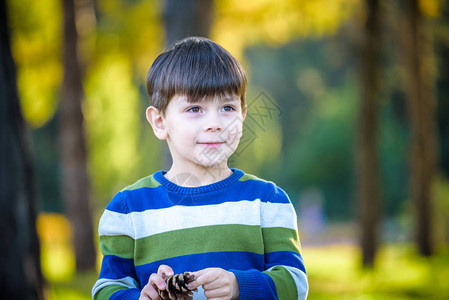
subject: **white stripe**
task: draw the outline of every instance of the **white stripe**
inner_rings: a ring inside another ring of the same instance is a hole
[[[297,219],[295,210],[291,203],[274,203],[268,202],[266,203],[262,203],[262,222],[261,226],[264,228],[269,227],[283,227],[292,229],[297,230]]]
[[[281,267],[283,267],[288,270],[293,279],[294,279],[297,290],[298,296],[298,300],[301,299],[305,299],[307,298],[309,286],[307,277],[305,273],[298,269],[290,266],[281,265]],[[266,271],[271,271],[272,269],[276,267],[277,266],[275,266],[271,268]]]
[[[204,290],[202,286],[200,286],[197,288],[197,292],[193,292],[193,300],[207,300],[207,299],[204,294]]]
[[[296,229],[296,216],[291,204],[269,203],[261,203],[260,198],[252,201],[245,200],[237,202],[227,202],[215,205],[193,206],[176,206],[155,210],[149,210],[141,212],[134,212],[127,214],[118,213],[106,210],[100,221],[99,232],[100,235],[127,235],[136,239],[170,231],[204,226],[237,224],[246,225],[258,225],[262,227],[283,227]]]
[[[134,227],[131,214],[125,214],[114,212],[109,210],[105,210],[105,211],[101,217],[99,223],[99,235],[126,235],[131,237],[135,239],[134,231]]]
[[[101,289],[110,285],[116,285],[123,286],[129,288],[139,288],[135,279],[131,277],[123,277],[125,278],[115,279],[111,279],[103,278],[98,280],[95,284],[92,289],[92,298],[93,300],[95,294]]]

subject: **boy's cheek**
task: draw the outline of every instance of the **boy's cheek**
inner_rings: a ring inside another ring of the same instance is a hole
[[[232,144],[236,142],[238,143],[240,139],[242,136],[242,128],[241,126],[237,126],[233,128],[228,132],[229,137],[228,138],[228,139],[230,142]]]

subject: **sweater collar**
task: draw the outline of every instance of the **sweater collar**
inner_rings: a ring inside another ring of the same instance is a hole
[[[163,170],[157,171],[153,176],[160,184],[167,188],[167,190],[180,194],[199,194],[213,191],[224,188],[232,184],[240,179],[244,174],[244,172],[240,170],[235,168],[231,168],[233,173],[228,177],[220,181],[211,184],[195,187],[186,187],[178,185],[170,181],[164,176],[168,171]]]

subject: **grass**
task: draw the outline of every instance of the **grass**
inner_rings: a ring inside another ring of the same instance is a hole
[[[305,247],[303,253],[308,272],[310,288],[309,299],[449,299],[449,252],[445,249],[440,249],[435,256],[428,258],[418,256],[414,251],[413,245],[405,244],[398,244],[384,245],[380,250],[377,256],[375,267],[369,270],[363,270],[360,266],[360,251],[356,246],[343,244],[317,247]]]
[[[98,277],[97,272],[93,272],[79,273],[75,275],[72,279],[63,281],[58,281],[48,282],[48,286],[46,290],[46,300],[88,300],[92,299],[91,293],[92,287],[96,281]]]

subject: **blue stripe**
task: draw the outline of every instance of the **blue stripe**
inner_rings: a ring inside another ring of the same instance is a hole
[[[133,190],[126,190],[117,194],[110,203],[106,209],[121,213],[135,212],[139,212],[151,209],[161,209],[171,207],[177,205],[191,206],[208,205],[214,205],[229,202],[236,202],[244,200],[250,200],[261,199],[262,202],[283,203],[290,203],[287,195],[279,188],[270,183],[254,180],[248,180],[244,182],[237,181],[233,185],[218,191],[214,191],[214,197],[210,197],[209,193],[186,195],[173,193],[169,191],[163,186],[159,186],[155,188],[141,188]],[[234,193],[237,189],[238,194]],[[251,181],[253,184],[247,184]]]
[[[182,273],[186,271],[196,271],[210,267],[218,267],[227,270],[239,270],[247,272],[254,271],[263,271],[275,265],[285,265],[294,267],[305,272],[302,256],[294,252],[282,251],[265,254],[265,260],[263,255],[246,252],[218,252],[188,255],[162,260],[148,264],[135,267],[132,259],[126,259],[111,255],[104,256],[100,274],[100,278],[120,279],[127,276],[131,276],[138,279],[140,286],[144,286],[147,282],[151,273],[156,273],[160,265],[164,264],[172,267],[175,273]],[[275,284],[268,275],[262,273],[258,276],[264,276],[264,281],[268,282],[272,292],[276,290]],[[269,261],[276,262],[270,265]],[[264,267],[264,260],[267,261]]]
[[[260,285],[263,287],[265,287],[264,295],[263,296],[268,299],[273,299],[273,297],[276,297],[277,299],[277,290],[275,284],[273,280],[269,275],[265,273],[261,273],[263,277],[264,281],[261,282],[267,282],[269,285],[269,289],[264,286],[266,285],[262,284]]]
[[[275,284],[273,280],[268,274],[264,273],[262,273],[263,278],[264,276],[264,281],[269,283],[269,289],[265,289],[265,296],[270,296],[274,296],[273,293],[276,293],[275,297],[276,296],[277,298],[277,291]],[[263,284],[262,286],[264,286]],[[268,297],[270,298],[272,297]]]
[[[141,292],[141,290],[139,289],[124,289],[126,290],[121,290],[114,293],[109,299],[110,300],[118,300],[135,299],[139,299]]]
[[[100,278],[116,279],[120,279],[129,276],[137,278],[134,266],[134,262],[133,259],[128,259],[122,258],[112,255],[105,255],[103,258],[100,274]]]
[[[259,270],[250,269],[248,270],[230,270],[236,275],[238,282],[239,280],[240,298],[238,298],[244,300],[261,299],[271,300],[274,299],[278,299],[276,286],[272,278],[268,274],[260,272]]]
[[[276,252],[268,253],[265,254],[266,260],[265,268],[268,269],[274,266],[279,265],[284,265],[294,267],[306,273],[306,272],[302,256],[299,254],[294,252],[286,251],[280,251]]]
[[[122,213],[128,213],[129,211],[125,202],[125,200],[122,194],[123,193],[117,193],[107,206],[106,209],[112,211]]]
[[[272,203],[290,203],[290,200],[286,192],[279,187],[275,186],[275,188],[273,196],[269,201]]]
[[[265,254],[265,267],[264,264],[264,256],[260,254],[256,254],[248,252],[217,252],[189,255],[166,259],[135,267],[132,259],[126,259],[111,255],[104,256],[100,274],[100,278],[119,279],[128,276],[132,276],[137,278],[136,273],[139,274],[139,282],[147,282],[151,273],[156,273],[160,265],[164,264],[172,267],[175,273],[182,273],[186,271],[196,271],[210,267],[218,267],[226,270],[233,269],[240,270],[257,269],[261,271],[268,269],[276,265],[285,265],[297,268],[305,273],[305,269],[302,256],[296,253],[287,251],[279,251]]]
[[[262,271],[264,266],[264,255],[247,252],[210,252],[212,253],[195,254],[176,257],[162,260],[143,265],[136,266],[136,270],[139,275],[139,280],[146,282],[151,274],[156,272],[160,265],[164,264],[173,268],[174,273],[182,273],[188,271],[196,271],[211,267],[215,267],[227,270],[232,269],[243,270],[254,269],[256,268]]]

